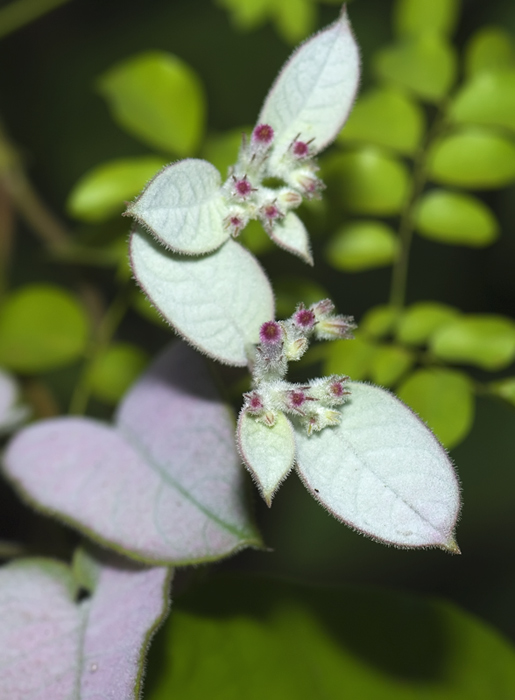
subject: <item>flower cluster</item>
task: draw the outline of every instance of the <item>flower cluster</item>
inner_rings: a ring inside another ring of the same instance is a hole
[[[334,314],[334,306],[330,300],[323,300],[306,309],[301,303],[290,318],[283,322],[269,321],[260,326],[260,340],[251,363],[253,389],[244,395],[243,411],[268,427],[275,425],[279,411],[295,418],[305,427],[308,434],[339,423],[340,413],[337,407],[344,403],[349,392],[345,385],[348,377],[335,375],[311,380],[304,384],[294,384],[285,380],[289,362],[299,360],[308,348],[310,338],[329,340],[349,338],[354,327],[353,318]]]
[[[303,141],[300,134],[292,141],[284,153],[278,158],[270,159],[274,149],[274,128],[268,124],[258,124],[254,129],[249,140],[243,135],[238,161],[230,170],[228,178],[223,186],[224,197],[227,209],[225,225],[233,237],[237,237],[250,220],[256,219],[260,221],[268,234],[273,236],[275,226],[284,219],[287,213],[300,205],[304,197],[309,198],[319,197],[324,185],[316,175],[318,168],[315,160],[311,141]],[[274,188],[262,184],[266,178],[280,179],[286,184],[282,187]]]

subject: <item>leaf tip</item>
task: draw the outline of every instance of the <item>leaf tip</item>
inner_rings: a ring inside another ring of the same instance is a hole
[[[441,549],[450,553],[450,554],[460,555],[461,551],[455,538],[453,534],[445,544],[441,545]]]

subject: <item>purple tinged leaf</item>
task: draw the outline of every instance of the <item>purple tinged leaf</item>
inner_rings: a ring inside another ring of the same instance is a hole
[[[234,441],[234,424],[229,411],[216,394],[205,363],[194,351],[180,342],[164,352],[128,393],[121,404],[114,427],[89,418],[59,418],[37,423],[20,432],[8,446],[4,460],[6,474],[25,498],[44,511],[59,516],[97,540],[144,561],[182,564],[218,559],[246,546],[259,545],[259,538],[249,520],[244,495],[244,478]]]
[[[95,590],[92,596],[77,603],[75,599],[76,583],[68,566],[51,560],[29,559],[15,562],[0,569],[0,640],[1,700],[128,700],[136,700],[139,696],[143,660],[149,637],[168,610],[169,569],[163,568],[146,569],[132,565],[103,564],[99,566]]]

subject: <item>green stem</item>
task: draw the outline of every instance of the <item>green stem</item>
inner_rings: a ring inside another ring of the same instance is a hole
[[[415,207],[423,191],[427,181],[427,160],[429,149],[436,137],[440,135],[444,127],[444,106],[442,106],[437,114],[424,142],[415,156],[413,167],[412,185],[401,214],[399,226],[399,240],[400,250],[393,267],[389,304],[400,310],[405,304],[409,259],[415,224]]]
[[[81,415],[85,413],[90,396],[91,390],[90,375],[95,362],[104,349],[109,345],[127,310],[129,303],[129,284],[127,281],[119,290],[117,295],[103,317],[87,352],[87,357],[70,402],[69,413]]]
[[[0,10],[0,38],[4,37],[28,24],[34,20],[61,5],[64,4],[70,0],[16,0]]]

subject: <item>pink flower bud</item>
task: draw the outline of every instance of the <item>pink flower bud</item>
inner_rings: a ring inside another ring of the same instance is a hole
[[[301,305],[294,314],[292,318],[294,325],[303,330],[308,331],[312,329],[316,322],[315,312],[311,309],[306,309]]]
[[[283,336],[283,332],[280,324],[274,321],[269,321],[261,325],[260,331],[260,338],[261,342],[265,345],[276,345],[282,342]]]
[[[244,199],[256,190],[254,189],[251,184],[245,175],[242,179],[233,178],[234,182],[234,186],[235,194],[240,197]]]
[[[317,320],[321,320],[327,317],[333,312],[335,308],[333,302],[329,299],[325,299],[313,304],[310,308],[313,312]]]
[[[309,147],[308,143],[296,139],[293,143],[292,148],[293,154],[298,158],[305,158],[309,157]]]
[[[272,127],[267,124],[258,124],[255,128],[252,135],[252,140],[257,143],[265,145],[269,145],[272,141],[274,137],[274,131]]]
[[[237,215],[228,216],[225,220],[225,228],[229,229],[230,233],[232,237],[237,237],[241,231],[245,228],[247,222],[241,217]]]

